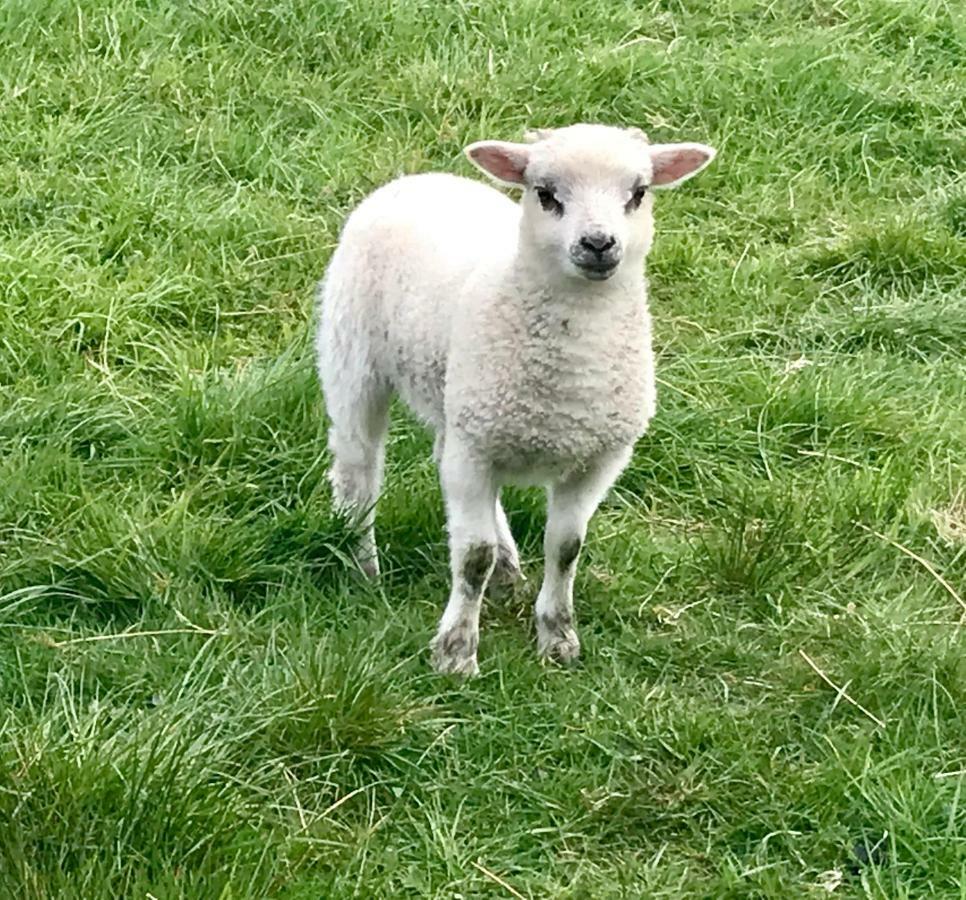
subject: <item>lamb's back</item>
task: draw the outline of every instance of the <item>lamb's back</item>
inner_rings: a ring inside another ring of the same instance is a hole
[[[406,176],[387,184],[366,198],[348,219],[326,277],[326,303],[342,305],[345,316],[366,333],[373,367],[386,377],[414,410],[437,428],[443,425],[443,392],[449,337],[464,284],[471,273],[478,268],[503,270],[516,249],[520,212],[518,206],[494,188],[473,180],[442,173]]]

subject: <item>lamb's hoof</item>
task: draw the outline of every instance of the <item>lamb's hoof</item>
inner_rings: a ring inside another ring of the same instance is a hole
[[[527,580],[520,568],[511,560],[501,556],[497,561],[487,584],[486,593],[492,599],[501,599],[513,595],[518,587]]]
[[[538,652],[542,659],[566,664],[574,661],[580,656],[580,643],[576,632],[569,618],[562,618],[540,617],[537,622]]]
[[[352,552],[352,560],[359,571],[367,580],[374,580],[379,577],[380,571],[378,555],[372,548],[363,546],[356,546]]]
[[[371,580],[376,580],[379,576],[379,565],[375,558],[358,560],[358,565],[360,570],[366,579]]]
[[[455,675],[466,678],[475,676],[479,674],[476,654],[478,641],[478,636],[465,626],[458,625],[438,634],[430,644],[433,668],[441,674]]]

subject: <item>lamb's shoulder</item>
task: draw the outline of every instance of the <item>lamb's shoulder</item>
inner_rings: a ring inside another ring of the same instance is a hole
[[[654,411],[654,383],[649,318],[642,286],[639,296],[606,297],[599,307],[590,302],[561,302],[550,295],[530,297],[522,304],[512,289],[497,283],[488,303],[478,299],[465,317],[465,326],[454,331],[446,390],[447,426],[496,466],[512,475],[534,470],[559,470],[578,466],[596,456],[631,445],[643,433]]]

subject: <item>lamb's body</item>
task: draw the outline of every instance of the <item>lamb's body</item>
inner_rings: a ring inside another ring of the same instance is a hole
[[[528,271],[517,258],[521,208],[497,190],[475,181],[439,173],[401,178],[370,195],[350,217],[325,279],[323,307],[326,325],[317,334],[322,383],[355,377],[372,382],[375,394],[384,386],[397,393],[440,437],[453,430],[470,450],[491,462],[501,481],[547,483],[601,455],[631,445],[642,433],[654,409],[654,382],[643,272],[603,304],[588,303],[583,291],[549,293],[545,284],[528,285]]]
[[[498,265],[513,252],[518,209],[506,196],[483,184],[443,173],[404,177],[373,192],[349,217],[323,284],[323,314],[329,324],[318,333],[320,369],[324,384],[328,373],[361,368],[363,377],[380,379],[398,392],[412,409],[437,432],[443,430],[445,371],[451,325],[457,318],[461,290],[474,268],[482,264]],[[461,214],[460,202],[468,206],[468,214]]]
[[[376,191],[350,216],[325,278],[317,343],[320,374],[331,420],[332,480],[336,503],[362,519],[361,564],[371,575],[377,572],[372,512],[380,487],[389,401],[396,392],[435,431],[450,534],[453,589],[434,644],[435,665],[443,671],[474,672],[481,594],[494,573],[503,581],[520,577],[518,554],[499,501],[499,486],[510,481],[548,485],[547,566],[536,609],[540,652],[567,660],[580,649],[572,621],[572,586],[576,560],[590,516],[625,463],[655,410],[655,387],[643,260],[650,245],[650,196],[626,200],[625,171],[648,170],[656,151],[625,131],[577,125],[531,150],[523,145],[473,145],[476,163],[504,180],[524,183],[523,171],[537,179],[570,177],[566,204],[578,212],[565,219],[563,203],[540,185],[518,206],[492,187],[444,174],[404,177]],[[599,152],[602,137],[614,142],[609,155]],[[660,185],[657,161],[648,175]],[[560,253],[561,232],[568,243]]]

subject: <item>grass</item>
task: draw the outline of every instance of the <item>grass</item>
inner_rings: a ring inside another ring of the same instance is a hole
[[[966,896],[966,672],[962,598],[966,593],[966,183],[966,21],[958,4],[939,0],[810,2],[397,2],[9,0],[0,9],[0,748],[0,885],[8,897],[504,897],[560,898],[825,896],[907,898]],[[348,537],[329,511],[322,411],[309,346],[312,294],[348,209],[375,186],[405,171],[468,169],[459,152],[465,142],[578,120],[639,124],[656,140],[704,140],[721,149],[710,171],[660,204],[658,241],[650,265],[661,385],[660,414],[594,526],[577,584],[585,657],[573,672],[538,665],[528,612],[538,577],[542,497],[515,491],[507,505],[531,575],[529,594],[486,609],[479,679],[461,686],[431,674],[425,649],[447,589],[442,516],[428,438],[401,413],[395,420],[379,532],[388,574],[368,587],[343,566]]]

